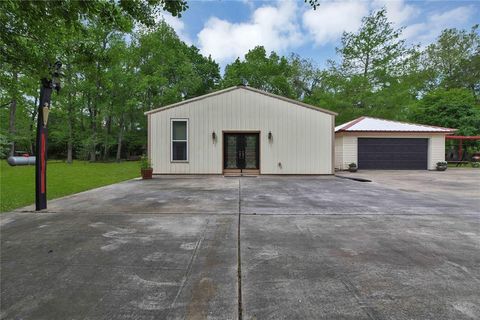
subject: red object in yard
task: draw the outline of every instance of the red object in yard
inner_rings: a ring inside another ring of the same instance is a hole
[[[45,187],[46,183],[45,184],[46,176],[46,154],[45,156],[46,150],[46,143],[45,134],[46,133],[42,132],[41,137],[41,148],[40,152],[41,180],[41,193],[44,194],[46,189]]]
[[[480,162],[480,152],[476,153],[473,154],[471,159],[473,160],[471,161]]]
[[[462,160],[463,148],[463,140],[480,140],[480,136],[456,136],[450,135],[452,136],[446,136],[446,139],[449,140],[458,140],[459,142],[459,148],[458,150],[459,160]]]

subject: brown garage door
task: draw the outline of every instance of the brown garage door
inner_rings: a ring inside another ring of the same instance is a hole
[[[418,170],[426,170],[428,158],[428,139],[422,138],[358,138],[358,169],[382,169],[387,170],[391,169]]]

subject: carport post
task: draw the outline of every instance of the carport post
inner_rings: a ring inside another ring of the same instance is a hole
[[[458,161],[463,161],[462,157],[463,153],[463,139],[459,139],[458,157]]]

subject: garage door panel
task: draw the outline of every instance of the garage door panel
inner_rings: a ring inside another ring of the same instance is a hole
[[[381,152],[385,151],[385,148],[390,148],[393,146],[396,148],[393,150],[397,153],[401,152],[405,152],[407,153],[412,152],[423,153],[425,150],[425,146],[412,143],[395,143],[394,145],[390,144],[378,144],[375,142],[376,144],[362,146],[364,152]]]
[[[421,169],[423,170],[427,169],[428,151],[428,139],[422,138],[358,138],[358,169]]]
[[[417,166],[416,168],[417,163],[414,163],[402,161],[393,161],[389,163],[385,162],[371,161],[369,162],[365,162],[363,163],[361,168],[366,169],[390,170],[420,170]]]

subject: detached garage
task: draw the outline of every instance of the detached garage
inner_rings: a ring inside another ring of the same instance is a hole
[[[349,163],[356,163],[359,169],[410,170],[434,170],[437,162],[445,160],[445,135],[453,134],[455,129],[430,126],[393,121],[368,117],[360,117],[335,128],[335,168],[342,170],[348,169]]]
[[[334,174],[334,126],[336,113],[305,104],[297,101],[245,86],[236,86],[146,112],[148,119],[148,154],[155,174],[223,174],[228,175],[283,174]]]

